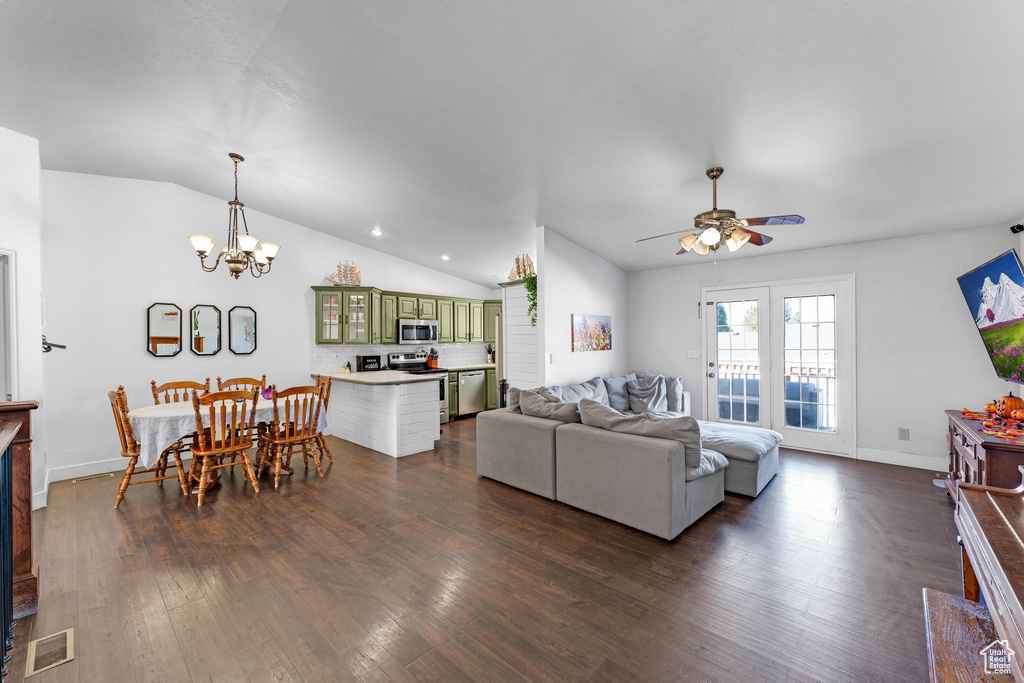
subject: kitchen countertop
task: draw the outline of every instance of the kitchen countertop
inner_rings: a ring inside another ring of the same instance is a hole
[[[476,363],[478,364],[458,365],[445,365],[444,367],[450,371],[457,371],[479,369],[488,369],[497,367],[494,363]]]
[[[383,370],[379,371],[320,374],[322,378],[327,377],[339,381],[369,385],[391,385],[440,380],[448,378],[446,373],[419,374],[415,375],[402,371]]]

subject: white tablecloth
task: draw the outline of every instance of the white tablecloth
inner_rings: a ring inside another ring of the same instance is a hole
[[[133,435],[139,445],[141,464],[148,468],[154,466],[165,449],[177,441],[196,431],[195,412],[191,401],[135,407],[128,412]],[[259,400],[256,406],[256,422],[273,422],[273,403],[268,400]],[[322,408],[320,412],[318,430],[323,431],[327,428],[326,409]],[[209,414],[207,409],[203,415],[204,424],[208,426]]]

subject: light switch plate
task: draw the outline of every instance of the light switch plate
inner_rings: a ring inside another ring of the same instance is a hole
[[[687,350],[687,359],[700,359],[700,350]]]

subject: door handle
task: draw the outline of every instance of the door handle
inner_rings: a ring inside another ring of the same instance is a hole
[[[708,375],[709,378],[713,378],[715,377],[715,373],[711,372],[709,372]]]

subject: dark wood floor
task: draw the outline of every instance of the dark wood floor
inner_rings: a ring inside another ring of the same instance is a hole
[[[564,680],[869,681],[927,680],[921,587],[958,591],[958,561],[951,505],[925,471],[805,454],[783,453],[780,474],[756,500],[732,496],[670,543],[475,475],[475,422],[468,420],[448,425],[439,450],[398,460],[331,438],[335,461],[322,479],[301,473],[254,496],[235,474],[199,509],[174,486],[133,486],[119,511],[112,508],[118,479],[51,485],[48,508],[36,518],[41,591],[39,614],[22,624],[8,682],[22,680],[27,630],[35,637],[75,626],[77,659],[36,678],[40,681]]]

